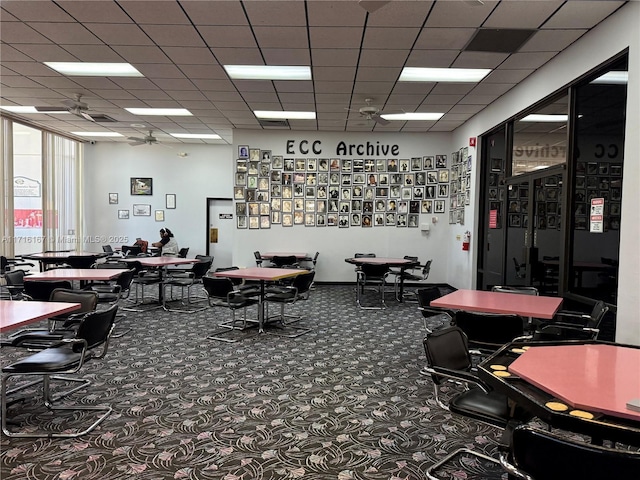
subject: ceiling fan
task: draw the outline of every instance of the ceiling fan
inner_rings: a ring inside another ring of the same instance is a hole
[[[366,105],[362,107],[357,110],[359,114],[363,117],[368,120],[372,120],[377,123],[381,125],[386,125],[390,123],[389,121],[381,117],[381,110],[377,107],[374,106],[370,103],[374,100],[370,98],[366,98],[365,101]],[[347,109],[351,111],[356,111],[353,109]]]
[[[101,114],[93,114],[88,113],[89,109],[88,104],[81,101],[82,94],[75,94],[75,100],[68,99],[61,102],[65,107],[66,110],[70,113],[90,121],[95,122],[97,117],[105,117]],[[62,108],[58,107],[45,106],[39,107],[35,107],[38,112],[47,113],[60,112]]]
[[[150,129],[148,135],[141,137],[127,137],[132,142],[128,143],[133,146],[137,146],[146,144],[150,145],[159,144],[157,138],[153,136],[153,131]]]

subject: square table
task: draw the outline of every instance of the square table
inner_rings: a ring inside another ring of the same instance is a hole
[[[179,257],[165,256],[161,256],[157,257],[128,257],[117,260],[130,263],[139,262],[141,266],[158,269],[159,279],[159,285],[158,302],[162,308],[166,308],[164,301],[163,286],[162,282],[163,278],[163,274],[168,266],[194,264],[200,261],[197,259],[188,259]]]
[[[370,257],[355,257],[345,259],[345,262],[358,266],[363,264],[382,265],[386,265],[389,267],[396,267],[400,268],[400,273],[399,302],[403,302],[404,286],[404,271],[410,268],[414,268],[420,265],[418,261],[411,260],[403,258]]]
[[[102,252],[103,253],[80,251],[57,251],[53,252],[44,252],[21,255],[21,258],[31,260],[35,260],[39,262],[41,271],[45,270],[46,265],[52,264],[63,263],[71,257],[89,257],[102,258],[108,256],[109,254]]]
[[[58,315],[71,312],[79,309],[81,305],[78,303],[54,302],[28,301],[0,301],[0,332],[3,332],[36,322],[36,321]]]
[[[242,268],[234,270],[227,270],[214,273],[215,277],[235,278],[247,280],[254,280],[260,282],[260,291],[258,315],[259,315],[259,333],[264,333],[264,308],[265,282],[271,282],[287,278],[291,278],[308,272],[308,270],[298,269],[268,268],[254,267],[249,268]]]
[[[546,319],[552,319],[560,308],[563,299],[558,297],[539,296],[485,291],[460,289],[430,302],[430,306],[450,309],[484,313],[509,314],[517,314],[523,317],[528,317]]]

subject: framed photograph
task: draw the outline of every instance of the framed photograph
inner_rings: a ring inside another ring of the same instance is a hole
[[[152,178],[142,177],[131,177],[130,179],[131,195],[152,195]]]
[[[269,229],[271,225],[270,219],[271,221],[270,215],[261,215],[260,218],[260,229]]]
[[[129,219],[129,210],[118,210],[118,219]]]
[[[283,213],[282,216],[282,226],[285,227],[291,227],[293,224],[293,219],[292,214],[288,213]]]
[[[435,200],[434,203],[434,213],[445,213],[445,201],[443,200]]]
[[[258,229],[259,227],[259,217],[257,216],[250,216],[249,219],[249,229]]]
[[[282,169],[283,167],[283,157],[280,155],[276,155],[272,156],[272,168],[277,169]]]
[[[155,221],[160,222],[164,222],[165,218],[164,214],[164,210],[156,210],[155,213]]]
[[[247,216],[237,216],[237,228],[240,229],[245,229],[248,227]]]
[[[109,193],[109,204],[118,204],[118,193]]]
[[[516,214],[509,214],[509,227],[516,228],[520,228],[521,226],[521,219],[520,215]]]
[[[133,207],[133,216],[151,216],[151,205],[147,204],[134,204]]]
[[[260,155],[260,159],[262,162],[271,163],[271,150],[261,150]]]
[[[249,157],[249,146],[247,145],[239,145],[238,148],[238,158],[241,159],[248,159]]]
[[[176,195],[174,194],[166,194],[166,209],[176,209]]]
[[[260,157],[260,149],[255,149],[251,148],[250,150],[249,148],[249,160],[252,161],[259,161]]]
[[[501,158],[491,158],[490,163],[492,172],[502,172],[503,168],[503,162]]]

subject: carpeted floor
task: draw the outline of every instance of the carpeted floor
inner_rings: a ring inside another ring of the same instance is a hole
[[[465,445],[494,455],[498,430],[446,413],[434,403],[430,378],[419,373],[424,363],[422,318],[415,303],[389,301],[389,309],[377,311],[357,309],[353,286],[316,285],[307,301],[296,304],[292,310],[306,314],[301,324],[313,327],[313,331],[294,340],[267,334],[230,344],[205,339],[218,323],[231,317],[226,310],[210,309],[194,314],[154,311],[128,314],[117,329],[133,328],[125,337],[113,339],[105,360],[88,363],[82,373],[94,383],[68,399],[88,404],[111,404],[115,410],[97,430],[78,439],[10,439],[2,435],[0,476],[3,480],[136,479],[249,480],[275,479],[404,480],[425,478],[424,470],[452,450]],[[29,400],[11,407],[8,415],[25,429],[43,425],[57,430],[86,425],[90,417],[74,414],[50,416],[35,389]],[[26,354],[19,349],[2,348],[1,365]],[[490,478],[483,466],[470,462],[464,469],[478,473],[474,478]],[[454,469],[453,478],[472,478]],[[237,335],[254,336],[254,330]]]

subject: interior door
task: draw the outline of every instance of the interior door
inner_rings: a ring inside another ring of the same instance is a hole
[[[525,286],[536,286],[542,294],[557,294],[562,253],[561,218],[561,209],[563,194],[563,172],[561,167],[547,169],[542,172],[520,175],[507,180],[508,201],[507,206],[507,240],[506,244],[507,266],[505,278],[508,285]]]
[[[233,245],[235,229],[235,217],[233,207],[233,203],[231,199],[208,199],[208,255],[214,255],[214,260],[213,264],[214,268],[224,267],[233,265],[232,249]]]

